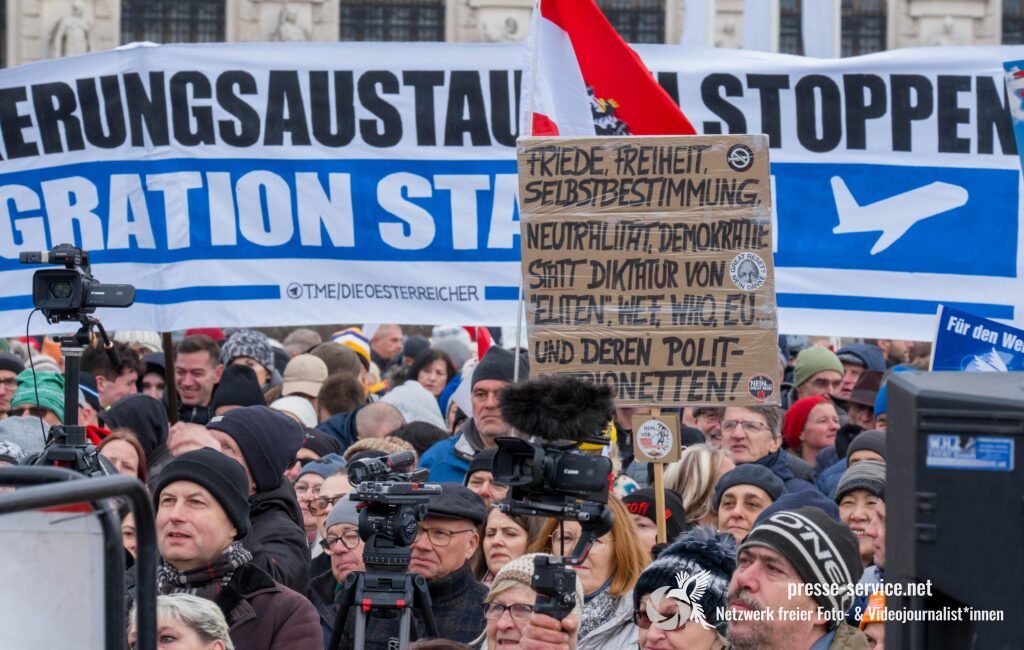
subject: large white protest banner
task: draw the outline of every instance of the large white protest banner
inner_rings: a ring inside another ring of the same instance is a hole
[[[0,336],[24,331],[32,269],[17,264],[17,253],[70,241],[92,251],[95,274],[105,282],[132,282],[140,288],[135,308],[102,313],[107,326],[166,330],[201,325],[277,325],[343,322],[514,323],[520,273],[515,151],[522,45],[292,43],[135,47],[0,70]],[[1024,57],[1024,48],[915,48],[850,59],[822,60],[743,51],[648,46],[637,49],[701,134],[764,133],[769,136],[776,215],[774,251],[781,332],[928,339],[938,303],[1024,326],[1024,274],[1020,222],[1021,176],[1003,84],[1002,61]]]

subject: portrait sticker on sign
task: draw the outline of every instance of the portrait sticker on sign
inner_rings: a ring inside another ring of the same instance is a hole
[[[772,246],[768,143],[764,135],[654,137],[526,138],[519,140],[518,153],[524,292],[531,361],[538,374],[569,374],[614,386],[617,403],[624,405],[705,405],[778,404],[780,375]]]

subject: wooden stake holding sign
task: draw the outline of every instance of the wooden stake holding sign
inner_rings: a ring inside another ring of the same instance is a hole
[[[664,488],[664,464],[679,460],[680,454],[679,418],[674,414],[662,415],[660,407],[653,407],[650,415],[634,415],[632,423],[634,434],[633,439],[634,455],[637,460],[654,463],[654,484],[657,533],[657,543],[667,543]]]

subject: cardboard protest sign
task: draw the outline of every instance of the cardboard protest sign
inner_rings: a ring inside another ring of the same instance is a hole
[[[634,415],[632,421],[634,452],[635,458],[641,462],[652,462],[665,463],[674,462],[680,458],[681,446],[679,432],[679,418],[675,413],[652,415]]]
[[[939,370],[993,372],[1024,371],[1024,331],[986,318],[954,309],[944,305],[939,310],[937,331],[933,348],[931,370]]]
[[[518,152],[524,288],[532,367],[537,374],[568,374],[614,386],[619,404],[775,404],[778,399],[777,327],[772,255],[771,214],[767,137],[760,135],[735,136],[595,138],[521,138]]]

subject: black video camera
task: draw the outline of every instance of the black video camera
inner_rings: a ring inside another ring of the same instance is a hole
[[[22,264],[63,264],[65,269],[48,269],[36,271],[33,277],[33,304],[53,324],[68,321],[78,321],[82,325],[74,334],[59,336],[64,363],[64,423],[51,428],[51,441],[41,454],[32,460],[32,464],[67,467],[90,476],[99,476],[115,473],[112,466],[105,462],[86,438],[85,427],[78,424],[78,400],[80,363],[84,349],[91,344],[91,331],[95,326],[114,367],[120,367],[120,362],[101,323],[93,314],[98,307],[126,308],[134,304],[135,288],[130,285],[101,284],[92,275],[88,252],[68,244],[60,244],[48,252],[21,252],[18,258]]]
[[[498,438],[492,469],[495,482],[510,485],[509,496],[498,508],[513,514],[553,517],[563,521],[577,521],[581,527],[581,537],[568,557],[536,557],[532,586],[538,595],[533,610],[562,620],[575,608],[575,573],[570,567],[579,565],[586,557],[594,541],[612,529],[613,517],[607,505],[612,468],[610,458],[580,452],[579,445],[585,443],[604,445],[611,441],[603,432],[615,414],[612,392],[608,386],[592,384],[568,377],[554,377],[535,380],[507,388],[502,394],[501,409],[504,420],[521,433],[543,442],[506,437]]]
[[[409,547],[415,539],[419,524],[427,515],[427,505],[432,495],[441,495],[442,489],[440,485],[421,483],[430,473],[425,469],[404,473],[400,471],[413,463],[415,459],[413,452],[403,451],[379,458],[365,458],[350,463],[347,470],[349,481],[355,487],[351,500],[361,502],[359,520],[359,534],[365,543],[363,558],[367,570],[402,572],[407,568],[410,558]]]
[[[23,264],[63,264],[65,269],[47,269],[34,272],[32,293],[34,306],[42,312],[50,323],[81,319],[82,315],[93,313],[99,307],[128,308],[135,302],[135,287],[125,284],[101,284],[92,275],[88,252],[68,244],[60,244],[48,252],[21,252],[18,260]]]

